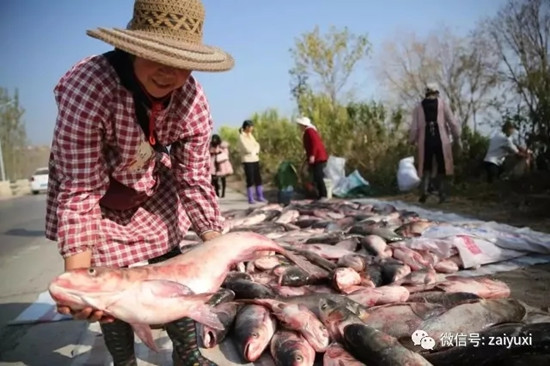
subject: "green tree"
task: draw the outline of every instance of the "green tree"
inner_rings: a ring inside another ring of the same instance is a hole
[[[295,40],[295,46],[290,51],[294,61],[294,65],[290,71],[292,79],[291,84],[292,93],[296,99],[301,112],[303,106],[300,99],[309,93],[314,92],[326,94],[334,108],[337,104],[341,93],[359,62],[363,60],[370,54],[371,46],[367,35],[356,35],[350,32],[347,27],[340,30],[333,26],[323,35],[317,25],[313,31],[304,33]]]
[[[514,106],[519,105],[519,110],[514,113],[516,122],[528,128],[519,128],[524,130],[528,141],[535,148],[549,151],[550,138],[550,4],[547,0],[512,0],[507,3],[491,21],[485,22],[484,30],[488,33],[497,47],[501,62],[501,66],[497,71],[504,76],[507,82],[509,93],[518,97],[510,102]],[[510,103],[504,107],[509,108]],[[524,115],[519,118],[518,114]]]

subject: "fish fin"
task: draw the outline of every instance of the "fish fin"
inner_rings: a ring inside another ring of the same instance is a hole
[[[158,353],[160,351],[159,350],[153,338],[152,332],[150,326],[146,324],[141,324],[133,323],[131,325],[135,333],[143,342],[146,345],[152,350]]]
[[[196,306],[194,310],[188,315],[188,317],[199,323],[211,328],[219,330],[224,330],[224,327],[220,320],[215,312],[214,308],[209,305],[205,304]]]
[[[303,270],[310,276],[314,278],[326,278],[326,271],[321,269],[317,266],[310,263],[307,260],[303,259],[289,251],[284,251],[283,255],[294,263]]]
[[[428,303],[409,303],[411,310],[419,317],[423,320],[426,320],[432,317],[440,315],[448,310],[445,307],[441,305],[432,304]]]
[[[193,293],[188,287],[184,285],[174,281],[164,280],[146,280],[141,283],[142,288],[151,292],[154,296],[159,297],[166,298],[192,295]]]

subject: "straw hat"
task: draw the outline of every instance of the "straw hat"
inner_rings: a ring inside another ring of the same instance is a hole
[[[181,69],[216,72],[230,70],[234,65],[234,60],[231,55],[216,47],[205,45],[202,42],[205,13],[201,0],[136,0],[134,6],[133,17],[126,29],[114,28],[100,28],[86,31],[89,36],[99,39],[133,55],[169,66]]]
[[[310,119],[307,117],[300,117],[295,120],[296,123],[305,126],[313,126]]]

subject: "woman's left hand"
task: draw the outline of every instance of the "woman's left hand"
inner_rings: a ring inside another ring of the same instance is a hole
[[[213,239],[219,236],[221,236],[221,233],[216,231],[209,231],[201,235],[201,239],[204,241],[212,240]]]

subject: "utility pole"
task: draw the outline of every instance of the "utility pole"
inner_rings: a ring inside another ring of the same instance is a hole
[[[5,167],[2,150],[2,140],[0,137],[0,168],[1,180],[2,182],[6,180],[5,173]],[[0,105],[0,107],[4,107],[9,105],[13,103],[13,100],[11,100],[7,102]]]

